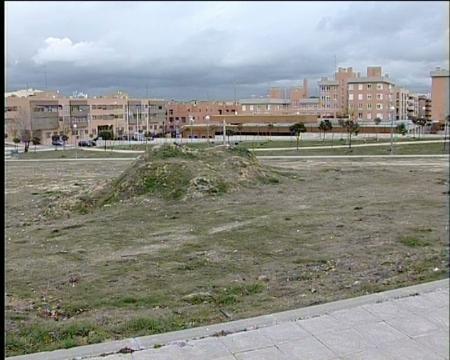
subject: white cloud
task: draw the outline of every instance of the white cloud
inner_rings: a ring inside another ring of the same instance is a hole
[[[74,44],[68,37],[62,38],[49,37],[45,41],[45,47],[39,49],[32,59],[36,64],[40,65],[52,62],[60,62],[71,63],[76,65],[85,66],[103,63],[118,59],[118,56],[114,50],[114,49],[91,42],[82,41]]]

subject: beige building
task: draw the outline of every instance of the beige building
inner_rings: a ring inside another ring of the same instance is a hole
[[[135,137],[139,134],[149,132],[156,135],[163,132],[166,115],[166,101],[157,99],[129,99],[128,95],[120,92],[107,96],[88,98],[64,97],[52,92],[34,91],[19,91],[12,93],[7,93],[5,99],[6,106],[5,111],[5,131],[8,138],[21,137],[20,133],[24,131],[30,131],[33,136],[40,138],[41,143],[47,144],[51,143],[53,135],[67,135],[70,143],[75,143],[79,140],[94,138],[102,131],[107,130],[112,131],[114,137],[123,139]]]
[[[419,95],[418,98],[418,116],[422,118],[424,118],[431,121],[432,117],[432,103],[431,99],[429,95]]]
[[[409,91],[406,89],[398,87],[394,87],[395,106],[395,119],[398,120],[407,120],[408,118],[408,109]]]
[[[432,99],[431,108],[431,116],[432,120],[444,124],[446,117],[450,114],[449,107],[450,95],[449,90],[450,84],[449,82],[450,74],[448,70],[438,68],[430,73],[432,80],[431,101]]]

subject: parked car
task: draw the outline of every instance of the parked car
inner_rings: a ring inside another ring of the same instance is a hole
[[[91,140],[83,140],[78,143],[78,146],[83,147],[91,147],[96,146],[96,145],[95,141]]]
[[[64,145],[63,141],[59,140],[54,140],[53,142],[52,140],[52,145],[55,146],[62,146]]]

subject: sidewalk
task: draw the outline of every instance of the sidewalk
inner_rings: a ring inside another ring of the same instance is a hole
[[[8,359],[38,360],[67,359],[112,360],[180,360],[189,359],[208,360],[293,360],[297,359],[314,360],[355,359],[443,360],[449,358],[449,279],[438,281],[310,307],[226,323],[162,334],[50,352],[13,357]],[[125,353],[131,349],[132,353]]]

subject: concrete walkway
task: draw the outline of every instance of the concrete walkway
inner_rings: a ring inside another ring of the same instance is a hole
[[[38,360],[77,359],[104,360],[183,360],[187,359],[206,360],[293,360],[297,359],[314,360],[359,359],[438,360],[449,359],[449,279],[437,281],[375,294],[248,319],[163,334],[49,352],[16,357],[8,359]]]

